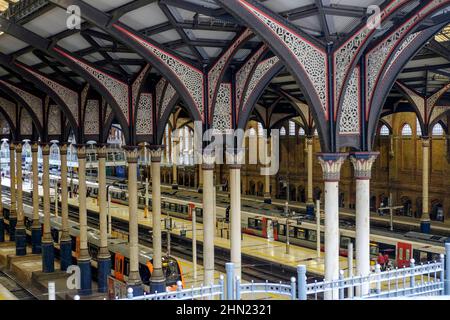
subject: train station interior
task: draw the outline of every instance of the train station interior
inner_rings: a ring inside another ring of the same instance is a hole
[[[450,287],[450,0],[0,0],[0,300],[280,300],[449,299]]]

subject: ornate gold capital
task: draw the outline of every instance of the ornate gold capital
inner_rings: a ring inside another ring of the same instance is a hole
[[[86,146],[84,145],[76,145],[77,157],[79,159],[86,159]]]
[[[355,174],[355,178],[360,180],[371,179],[371,172],[373,164],[377,158],[380,152],[363,152],[361,153],[355,153],[350,156],[350,159],[353,165]]]
[[[99,159],[102,158],[106,158],[107,154],[107,146],[105,145],[98,145],[97,148],[97,156]]]
[[[67,154],[68,149],[68,145],[65,143],[63,143],[60,147],[60,155],[62,156],[66,156]]]
[[[318,159],[323,171],[323,175],[324,181],[328,181],[331,182],[340,180],[340,171],[343,163],[348,156],[348,154],[344,153],[322,153],[318,155]]]
[[[23,147],[21,143],[19,141],[19,143],[15,145],[15,149],[16,153],[22,153],[22,147]]]
[[[150,148],[149,150],[151,158],[151,162],[156,163],[161,162],[162,152],[163,154],[163,149],[161,148]]]
[[[37,153],[39,149],[39,145],[38,142],[34,142],[31,146],[32,153]]]
[[[422,137],[422,147],[427,148],[429,148],[431,144],[430,142],[431,140],[427,137]]]
[[[213,154],[204,154],[203,157],[202,169],[205,170],[214,170],[215,166],[215,155]]]
[[[41,145],[42,152],[43,156],[49,156],[50,152],[50,145],[45,143]]]
[[[137,146],[126,146],[124,148],[126,152],[127,162],[130,163],[137,163],[140,154],[139,151],[139,147]]]

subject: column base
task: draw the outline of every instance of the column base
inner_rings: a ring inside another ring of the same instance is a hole
[[[15,234],[16,230],[17,218],[15,217],[11,217],[10,215],[9,222],[9,232],[10,240],[11,242],[15,241]]]
[[[172,189],[174,190],[178,190],[179,187],[178,184],[172,184]]]
[[[164,274],[163,275],[162,269],[154,269],[150,280],[150,293],[161,292],[166,292],[166,286]]]
[[[26,254],[26,248],[27,244],[26,239],[26,231],[25,227],[18,227],[20,228],[16,228],[15,234],[16,252],[16,256],[25,256]]]
[[[0,242],[4,242],[5,240],[5,227],[3,218],[4,217],[0,218]]]
[[[108,288],[108,276],[110,275],[111,271],[111,259],[109,258],[98,258],[98,274],[97,278],[98,284],[98,292],[103,293],[107,292]]]
[[[79,294],[82,295],[90,295],[92,294],[91,271],[91,259],[89,258],[85,260],[78,260],[78,266],[80,269],[81,276],[80,281],[80,285]]]
[[[306,206],[306,215],[312,217],[316,216],[315,215],[315,205],[312,203],[307,203]]]
[[[42,269],[44,273],[52,273],[55,271],[54,264],[54,247],[53,242],[42,242],[41,248],[42,248]]]
[[[421,221],[420,226],[421,233],[430,234],[431,230],[431,222],[429,221]]]
[[[144,290],[142,284],[127,284],[127,289],[130,288],[134,289],[133,290],[133,297],[141,296],[144,295]]]
[[[61,271],[66,271],[69,266],[72,265],[72,244],[71,240],[65,240],[60,242],[60,259]]]
[[[33,226],[32,231],[32,237],[31,235],[32,241],[32,253],[35,254],[41,254],[42,250],[41,245],[42,231],[41,227],[35,228]]]

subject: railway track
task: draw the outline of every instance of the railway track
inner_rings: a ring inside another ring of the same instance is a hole
[[[39,300],[30,290],[21,285],[21,283],[11,274],[5,270],[0,270],[0,283],[9,291],[19,300]]]

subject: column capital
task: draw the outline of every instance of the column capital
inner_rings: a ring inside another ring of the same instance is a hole
[[[74,145],[76,149],[77,154],[77,158],[80,159],[86,159],[86,145],[84,144],[77,144],[75,145]]]
[[[226,162],[229,166],[230,168],[235,169],[240,169],[245,160],[245,149],[243,148],[237,148],[235,149],[231,148],[227,148],[225,152],[226,156]]]
[[[353,165],[355,174],[355,178],[361,180],[369,180],[371,177],[371,172],[373,164],[379,155],[379,152],[355,152],[350,155],[350,159]]]
[[[424,147],[428,147],[428,148],[430,147],[430,143],[431,141],[430,137],[424,136],[422,137],[421,138],[422,142],[422,146]]]
[[[22,153],[22,146],[23,148],[22,142],[16,142],[15,145],[15,149],[16,153]]]
[[[214,170],[215,166],[215,154],[213,153],[205,153],[203,156],[202,170]]]
[[[318,153],[317,156],[322,168],[323,172],[323,179],[326,181],[331,182],[340,181],[340,172],[342,165],[347,157],[348,157],[348,153]]]
[[[48,156],[50,153],[50,144],[48,143],[42,143],[40,144],[42,151],[42,155]]]
[[[60,155],[67,155],[68,148],[68,144],[66,143],[62,143],[60,146]]]
[[[97,144],[97,157],[100,158],[106,158],[107,154],[107,144]]]
[[[9,145],[9,149],[10,151],[14,151],[15,149],[15,142],[13,142],[11,141]]]
[[[37,153],[39,150],[39,142],[33,142],[32,141],[31,146],[32,153]]]
[[[306,136],[306,141],[307,145],[313,145],[314,136]]]
[[[161,158],[165,147],[161,145],[149,145],[145,147],[149,148],[148,149],[151,157],[151,162],[158,163],[156,162],[161,162]]]
[[[140,147],[138,146],[123,146],[122,148],[125,150],[128,164],[129,163],[137,163],[140,154],[139,151]]]

